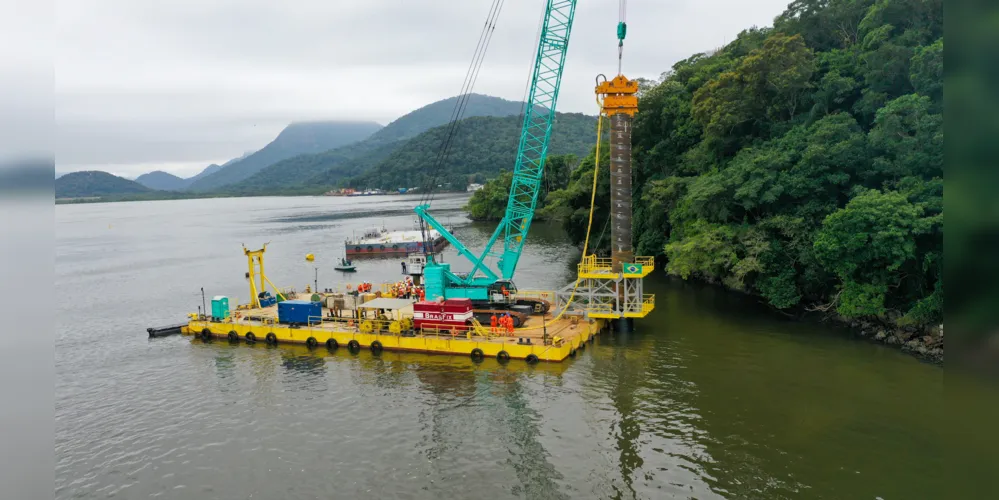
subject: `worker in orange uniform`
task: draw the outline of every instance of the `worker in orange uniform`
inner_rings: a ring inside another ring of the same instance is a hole
[[[501,291],[503,295],[505,300],[508,300],[509,298],[509,291],[505,286],[501,286]]]
[[[509,336],[514,336],[514,321],[512,316],[508,313],[507,314],[507,331]]]
[[[491,333],[495,334],[497,331],[498,319],[494,312],[492,315],[490,319]]]

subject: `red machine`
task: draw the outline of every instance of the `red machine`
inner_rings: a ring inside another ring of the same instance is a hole
[[[455,298],[440,302],[434,301],[422,301],[414,303],[414,328],[418,330],[424,326],[429,327],[447,328],[459,331],[466,330],[473,317],[472,299],[464,298]]]

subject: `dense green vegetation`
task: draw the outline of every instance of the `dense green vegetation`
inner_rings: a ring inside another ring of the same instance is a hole
[[[54,190],[55,198],[70,198],[103,197],[114,195],[145,193],[152,192],[149,188],[130,180],[101,171],[83,171],[66,174],[54,180]]]
[[[466,207],[472,220],[499,220],[504,216],[509,196],[513,175],[512,171],[504,171],[500,175],[486,183],[483,189],[475,192]],[[537,203],[535,219],[544,219],[548,216],[542,210],[547,206],[549,194],[558,190],[566,185],[570,179],[570,175],[578,162],[578,157],[574,154],[547,156]]]
[[[501,117],[477,117],[465,119],[452,139],[450,152],[443,163],[440,174],[436,179],[440,189],[464,189],[470,181],[482,181],[488,176],[493,176],[504,170],[513,169],[523,119],[517,116]],[[390,189],[401,187],[425,187],[436,167],[439,149],[448,127],[442,126],[428,131],[412,139],[373,168],[349,181],[350,186]],[[566,114],[558,113],[556,117],[549,149],[551,154],[582,153],[586,151],[593,138],[596,117],[580,114]]]
[[[260,150],[192,183],[188,189],[195,192],[208,192],[215,191],[249,178],[267,167],[283,160],[303,154],[313,154],[322,152],[365,139],[383,127],[375,122],[344,121],[331,121],[329,122],[303,122],[290,124],[270,143]]]
[[[796,0],[775,21],[775,27],[743,31],[736,40],[713,54],[698,54],[674,65],[660,80],[642,88],[633,134],[635,248],[638,254],[665,256],[670,274],[720,283],[731,288],[759,295],[777,309],[801,307],[836,312],[845,317],[877,318],[900,325],[927,325],[942,319],[943,173],[943,14],[940,0]],[[575,168],[565,189],[550,194],[543,215],[563,219],[573,239],[583,241],[594,160],[592,153]],[[606,247],[607,238],[595,242],[606,222],[609,197],[604,158],[591,246]]]

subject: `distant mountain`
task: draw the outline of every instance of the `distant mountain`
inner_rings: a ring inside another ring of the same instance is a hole
[[[169,173],[161,171],[155,171],[138,176],[134,181],[148,188],[156,190],[175,191],[183,189],[189,185],[188,180],[181,178]]]
[[[189,189],[196,192],[212,191],[248,178],[265,168],[282,160],[302,154],[323,152],[341,146],[363,140],[383,127],[375,122],[358,122],[332,121],[330,122],[306,122],[294,123],[285,128],[276,139],[260,150],[192,183]]]
[[[221,167],[226,167],[251,155],[257,151],[246,151],[242,156],[235,158],[229,160],[222,164]]]
[[[456,103],[461,96],[456,96],[429,104],[400,117],[373,135],[370,140],[383,143],[393,142],[414,137],[432,128],[449,123]],[[480,116],[502,116],[519,115],[525,103],[485,95],[472,93],[468,95],[463,116],[465,118]]]
[[[212,164],[208,166],[204,169],[198,174],[189,178],[185,179],[187,182],[187,186],[200,179],[207,176],[219,171],[225,166],[233,163],[240,160],[246,156],[244,156],[239,158],[230,160],[221,166],[217,164]]]
[[[449,153],[441,168],[436,183],[464,188],[471,178],[493,177],[504,170],[513,170],[522,123],[518,116],[501,117],[476,117],[465,119],[452,139]],[[408,141],[366,172],[349,180],[352,187],[391,189],[402,187],[424,187],[436,168],[438,149],[448,127],[442,126],[427,131]],[[586,156],[595,141],[596,117],[577,113],[556,113],[548,155],[569,154]],[[333,182],[338,179],[318,177],[312,180],[318,184]]]
[[[136,182],[101,171],[80,171],[66,174],[54,180],[55,198],[73,198],[98,197],[112,195],[144,193],[150,192],[150,189]]]
[[[295,156],[269,166],[242,182],[226,187],[224,191],[236,194],[258,194],[273,193],[306,185],[322,187],[335,184],[338,180],[361,173],[375,166],[408,140],[430,129],[449,123],[458,96],[429,104],[400,117],[366,139],[362,141],[320,153]],[[464,115],[468,117],[486,116],[503,117],[520,114],[524,103],[478,94],[469,94]]]

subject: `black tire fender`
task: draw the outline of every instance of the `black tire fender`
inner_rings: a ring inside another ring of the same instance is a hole
[[[352,352],[356,352],[360,350],[360,346],[358,341],[354,340],[350,340],[347,345],[348,349]]]
[[[210,329],[204,328],[200,333],[200,334],[199,338],[204,341],[209,341],[212,337],[212,333]]]
[[[504,362],[508,361],[510,359],[510,355],[504,350],[502,350],[497,353],[496,357],[498,361]]]
[[[539,360],[538,355],[537,357],[534,353],[528,355],[525,359],[525,361],[529,364],[534,364],[538,362]]]
[[[267,343],[270,344],[274,345],[278,343],[278,340],[276,336],[273,332],[269,332],[265,337]]]
[[[313,337],[309,337],[306,341],[306,346],[311,349],[317,347],[318,343],[318,341]]]
[[[381,342],[377,340],[376,340],[372,342],[370,346],[370,350],[375,353],[381,352],[383,350],[383,346]]]
[[[339,346],[337,341],[335,338],[331,338],[326,341],[326,345],[327,349],[331,350],[336,350]]]
[[[473,360],[481,360],[484,358],[484,354],[482,350],[478,348],[474,348],[471,352],[470,355]]]
[[[230,343],[238,343],[240,339],[238,333],[234,331],[230,331],[227,336]]]
[[[247,342],[247,343],[251,343],[251,344],[256,342],[256,338],[254,333],[250,332],[247,332],[244,337]]]

